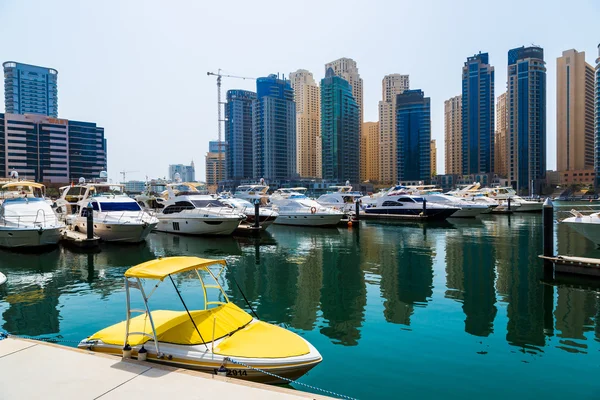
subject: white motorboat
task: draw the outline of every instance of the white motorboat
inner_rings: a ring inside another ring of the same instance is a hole
[[[142,209],[138,203],[123,192],[124,185],[103,183],[93,183],[85,184],[81,184],[66,188],[63,192],[61,198],[56,201],[56,212],[64,216],[65,222],[75,230],[82,232],[87,232],[87,219],[90,205],[93,216],[94,232],[102,240],[107,242],[138,243],[144,241],[151,231],[156,228],[159,221],[155,216]]]
[[[270,197],[267,192],[268,192],[269,187],[263,183],[259,184],[245,185],[238,186],[235,191],[232,197],[243,199],[253,203],[257,200],[259,201],[261,206],[265,206],[269,205],[270,201]],[[260,181],[264,182],[263,180]]]
[[[405,193],[391,192],[384,196],[378,197],[375,205],[369,204],[364,208],[365,215],[384,216],[388,215],[394,218],[402,218],[411,219],[415,218],[431,220],[444,220],[460,210],[458,207],[451,206],[435,203],[424,202],[423,197],[415,196]]]
[[[329,226],[337,226],[344,215],[344,213],[329,207],[325,207],[314,200],[309,199],[305,194],[306,188],[283,188],[278,190],[270,197],[274,208],[279,214],[274,223],[281,225],[306,226],[324,227]]]
[[[241,223],[245,219],[245,215],[237,211],[233,208],[210,196],[202,194],[192,186],[187,187],[188,190],[180,190],[176,188],[182,184],[167,184],[167,200],[163,209],[157,216],[159,221],[156,229],[163,232],[196,235],[230,235]]]
[[[321,205],[335,209],[347,213],[355,211],[355,203],[364,195],[360,192],[352,190],[352,186],[348,185],[344,186],[329,186],[329,192],[320,196],[316,201]]]
[[[584,215],[577,211],[573,210],[570,212],[573,216],[562,220],[561,223],[567,225],[571,228],[597,245],[600,246],[600,212],[594,213],[590,215]]]
[[[244,199],[218,196],[218,200],[222,203],[231,207],[240,214],[244,214],[246,218],[242,223],[247,226],[254,226],[256,221],[255,216],[255,205]],[[271,208],[263,207],[259,207],[258,211],[259,213],[259,225],[262,230],[266,230],[275,220],[279,215],[276,211]]]
[[[60,231],[65,225],[60,221],[48,202],[42,197],[35,197],[33,194],[37,188],[43,194],[45,186],[39,183],[22,181],[6,183],[2,188],[11,193],[10,197],[5,198],[0,207],[0,246],[10,248],[28,248],[58,245],[60,238]],[[19,193],[23,197],[18,197],[15,193]]]
[[[514,209],[515,212],[542,212],[543,206],[543,202],[541,201],[527,200],[517,195],[515,190],[511,187],[498,187],[494,188],[483,189],[485,192],[490,193],[490,196],[499,200],[501,204],[508,205],[508,200],[510,197],[511,203],[511,211],[513,205],[517,205]]]
[[[490,205],[477,202],[470,202],[457,197],[452,196],[440,193],[435,193],[431,194],[420,194],[419,196],[426,200],[428,208],[433,203],[446,205],[461,208],[450,216],[453,218],[473,218],[485,213],[489,212],[494,208]]]

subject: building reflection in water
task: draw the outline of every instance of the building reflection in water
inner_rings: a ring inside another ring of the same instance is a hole
[[[384,299],[384,314],[386,321],[409,326],[411,322],[411,318],[415,307],[424,307],[430,299],[433,292],[433,270],[434,242],[427,237],[427,228],[422,226],[415,226],[405,225],[400,232],[396,227],[383,225],[378,228],[378,233],[385,241],[379,245],[379,252],[381,283],[381,294]]]
[[[456,231],[449,232],[446,236],[446,259],[447,289],[445,297],[462,302],[465,316],[465,332],[477,336],[489,336],[493,331],[493,324],[497,313],[496,302],[496,292],[494,286],[496,276],[495,272],[496,254],[494,246],[487,236],[484,226],[478,226],[474,229],[467,226],[462,226]]]

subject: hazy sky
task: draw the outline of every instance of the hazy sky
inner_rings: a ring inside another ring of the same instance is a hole
[[[432,137],[438,140],[438,173],[444,173],[443,128],[443,101],[461,92],[461,68],[467,57],[480,51],[489,53],[496,72],[496,97],[506,89],[507,49],[534,43],[544,48],[547,65],[548,169],[555,169],[555,111],[556,59],[563,50],[572,48],[586,52],[587,61],[594,66],[600,39],[600,0],[545,1],[507,0],[499,2],[449,0],[393,1],[220,1],[192,0],[96,1],[0,0],[0,61],[10,60],[55,68],[59,71],[59,117],[94,122],[104,127],[108,145],[108,169],[110,178],[120,179],[119,170],[140,171],[128,174],[127,179],[167,176],[168,164],[195,161],[197,179],[205,180],[204,162],[209,140],[217,139],[216,79],[205,74],[221,68],[228,74],[256,77],[308,68],[319,81],[324,75],[324,64],[340,57],[350,57],[357,61],[364,84],[364,121],[376,121],[383,75],[391,73],[409,74],[411,89],[422,89],[432,100]],[[255,90],[254,82],[224,78],[223,92],[235,88]],[[2,95],[0,109],[5,109]]]

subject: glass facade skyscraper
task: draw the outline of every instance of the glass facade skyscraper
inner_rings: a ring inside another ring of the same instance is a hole
[[[595,125],[594,129],[595,135],[595,176],[596,188],[600,188],[600,43],[598,46],[598,58],[596,59],[595,76],[595,88],[594,92],[595,104]]]
[[[462,71],[462,175],[494,172],[494,105],[495,100],[494,89],[494,69],[489,63],[488,53],[480,53],[466,59]]]
[[[336,76],[332,68],[329,68],[324,79],[321,80],[321,117],[322,157],[322,179],[344,181],[348,180],[353,183],[358,183],[360,178],[360,128],[359,124],[360,116],[360,109],[352,93],[352,88],[348,81],[339,76]]]
[[[424,96],[423,90],[407,90],[396,96],[397,152],[397,175],[399,181],[421,181],[426,182],[430,180],[431,176],[430,154],[431,126],[430,98]]]
[[[104,138],[104,129],[93,123],[68,120],[33,114],[24,115],[14,114],[0,114],[0,131],[1,141],[0,172],[4,178],[14,170],[18,172],[20,177],[41,182],[49,182],[64,183],[78,180],[81,176],[88,180],[99,177],[101,171],[105,171],[107,167],[106,150],[106,142]]]
[[[6,113],[21,114],[29,113],[34,114],[40,114],[58,118],[58,112],[57,78],[58,72],[54,69],[8,61],[3,63],[4,71],[5,99],[5,105]]]
[[[542,186],[545,182],[546,170],[546,69],[544,59],[543,49],[539,47],[521,47],[509,50],[508,55],[507,110],[508,118],[508,145],[507,149],[508,167],[508,174],[511,184],[519,193],[534,194],[540,194]]]
[[[253,131],[253,175],[254,179],[278,180],[289,179],[296,175],[296,106],[294,100],[294,93],[289,81],[284,79],[280,79],[277,75],[272,74],[267,77],[257,78],[257,98],[253,103],[252,113]]]
[[[226,179],[236,181],[253,177],[252,123],[252,103],[257,98],[256,93],[250,91],[240,90],[229,90],[226,95],[227,101],[225,105],[225,128],[226,154]]]

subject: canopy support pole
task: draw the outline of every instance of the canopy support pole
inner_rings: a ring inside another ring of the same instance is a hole
[[[205,346],[207,351],[209,350],[207,345],[195,323],[187,307],[176,285],[173,280],[171,275],[169,273],[169,277],[180,299],[194,327],[199,335]]]
[[[148,302],[148,298],[147,298],[141,281],[140,278],[136,278],[141,292],[146,310],[146,314],[147,314],[151,325],[155,347],[157,355],[157,358],[161,358],[161,355],[159,351],[159,347],[155,327],[151,313],[149,309]]]

